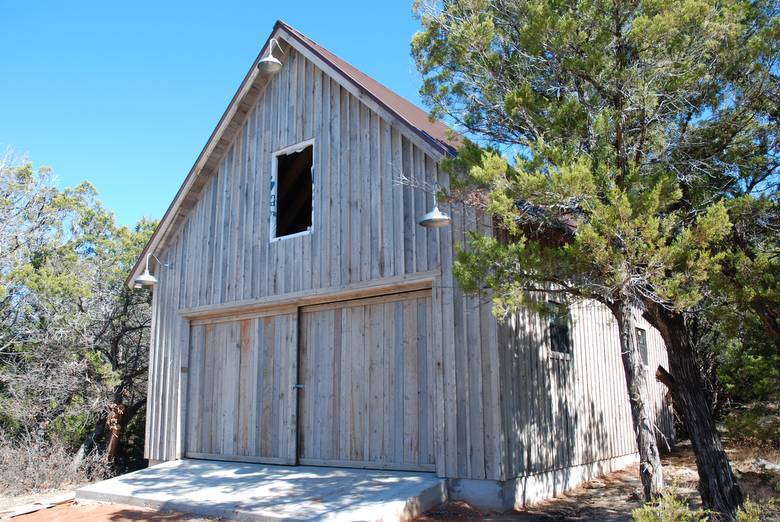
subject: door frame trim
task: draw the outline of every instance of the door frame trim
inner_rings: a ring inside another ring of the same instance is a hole
[[[295,308],[319,304],[331,303],[419,290],[432,290],[435,279],[440,276],[440,271],[436,270],[394,277],[385,278],[342,286],[296,292],[265,298],[179,309],[177,314],[195,324],[204,324],[222,319],[227,321],[236,320],[238,315],[252,317],[263,315],[275,315],[279,310],[289,308],[291,313]]]
[[[234,455],[228,455],[194,452],[186,452],[185,457],[191,459],[211,460],[235,462],[255,463],[281,465],[295,465],[295,463],[289,459],[276,457],[261,457]]]
[[[366,460],[321,459],[297,458],[299,465],[308,466],[337,467],[383,470],[408,471],[416,471],[435,472],[436,468],[435,464],[422,465],[418,464],[408,464],[388,463]]]
[[[300,308],[301,312],[309,312],[324,311],[339,308],[345,308],[355,306],[364,306],[374,304],[387,303],[401,301],[408,299],[432,297],[430,289],[420,289],[418,290],[407,290],[367,297],[317,304],[302,306]]]

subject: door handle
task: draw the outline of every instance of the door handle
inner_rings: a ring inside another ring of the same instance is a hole
[[[294,384],[293,387],[293,389],[304,389],[304,385],[302,384]]]

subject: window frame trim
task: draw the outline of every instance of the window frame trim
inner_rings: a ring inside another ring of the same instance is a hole
[[[546,328],[547,332],[547,353],[550,358],[571,361],[573,360],[574,352],[575,348],[574,345],[573,316],[571,312],[571,308],[569,303],[560,302],[548,297],[546,300],[547,307],[552,304],[559,306],[565,306],[568,311],[567,317],[568,321],[568,342],[570,351],[566,352],[558,351],[553,349],[551,323],[548,316]]]
[[[648,335],[648,329],[642,326],[634,325],[634,332],[635,340],[640,357],[640,361],[642,365],[645,369],[650,369],[650,351]],[[644,353],[646,356],[646,363],[643,359],[642,354],[642,350],[639,341],[639,331],[644,331]]]
[[[273,243],[284,240],[313,234],[315,225],[315,160],[314,151],[315,139],[312,138],[287,146],[277,150],[272,153],[272,158],[269,200],[269,243]],[[312,147],[312,162],[311,171],[312,193],[312,201],[311,224],[306,230],[287,235],[277,236],[276,223],[278,204],[277,193],[279,183],[278,180],[278,158],[293,153],[298,153],[310,146]],[[277,204],[272,204],[275,200]]]

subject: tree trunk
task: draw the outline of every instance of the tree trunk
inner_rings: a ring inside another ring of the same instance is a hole
[[[631,302],[627,299],[623,299],[613,304],[613,312],[618,322],[622,360],[629,396],[633,425],[640,457],[640,477],[643,487],[645,501],[649,501],[658,494],[663,486],[663,474],[654,426],[651,421],[649,414],[649,408],[647,378],[635,338],[635,322]]]
[[[695,456],[699,478],[699,491],[704,507],[716,513],[719,520],[735,520],[737,508],[743,503],[743,498],[720,440],[712,413],[706,384],[697,360],[696,348],[688,334],[685,317],[681,314],[670,311],[654,303],[647,303],[647,318],[660,332],[666,344],[670,368],[668,373],[661,367],[658,376],[670,390],[675,407],[689,435]]]
[[[758,317],[761,322],[768,337],[772,340],[776,347],[780,349],[780,310],[778,310],[776,304],[769,299],[757,297],[751,301],[751,307]]]
[[[123,404],[112,404],[110,408],[111,410],[107,423],[110,431],[110,437],[107,451],[108,457],[111,461],[115,460],[117,455],[121,439],[126,423],[124,417],[127,407]]]
[[[77,470],[81,465],[86,457],[92,450],[97,440],[101,437],[104,432],[106,424],[106,416],[101,414],[96,422],[94,430],[88,435],[85,438],[72,460],[70,466],[71,470]]]

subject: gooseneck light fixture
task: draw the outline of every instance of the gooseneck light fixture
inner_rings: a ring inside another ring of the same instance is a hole
[[[282,67],[282,63],[276,58],[272,54],[274,43],[277,47],[284,55],[284,53],[279,43],[274,37],[269,40],[268,51],[268,55],[258,61],[257,69],[263,74],[272,75],[278,72]]]
[[[150,257],[154,257],[160,266],[168,266],[167,264],[163,264],[153,253],[147,253],[146,260],[145,269],[143,273],[134,280],[134,289],[147,288],[153,288],[158,283],[158,279],[149,272],[149,263]]]
[[[437,199],[438,184],[434,184],[433,191],[433,209],[421,217],[418,222],[421,226],[428,228],[439,228],[447,226],[451,223],[452,219],[438,208]]]

